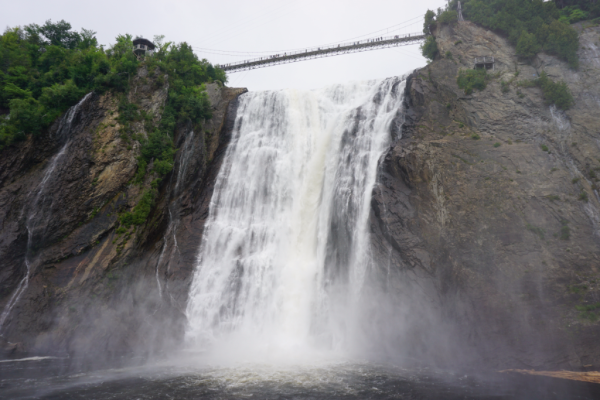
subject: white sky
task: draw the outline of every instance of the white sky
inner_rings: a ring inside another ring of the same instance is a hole
[[[281,52],[350,40],[359,36],[370,37],[421,32],[425,10],[445,6],[446,0],[287,0],[224,0],[200,1],[186,0],[138,1],[116,0],[93,1],[75,0],[0,0],[0,29],[33,23],[43,24],[47,19],[68,21],[76,31],[82,28],[95,30],[100,44],[112,44],[117,34],[129,33],[152,39],[154,35],[163,34],[166,41],[180,42],[185,41],[194,47],[200,58],[205,58],[214,64],[240,61],[254,56],[231,57],[202,52],[201,48],[232,52]],[[427,63],[420,53],[418,44],[325,58],[229,74],[229,87],[246,87],[251,91],[286,88],[314,88],[347,81],[383,78],[408,72]],[[369,34],[389,27],[395,28],[385,31]]]

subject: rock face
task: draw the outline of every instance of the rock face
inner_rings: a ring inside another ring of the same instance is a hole
[[[580,70],[574,71],[554,57],[541,54],[531,63],[521,62],[505,39],[468,22],[440,27],[434,34],[443,57],[410,75],[406,87],[404,132],[382,158],[372,200],[371,225],[376,285],[365,326],[387,328],[377,331],[379,342],[393,344],[386,352],[448,364],[483,362],[488,366],[507,368],[596,368],[600,363],[600,269],[600,206],[597,183],[600,172],[600,83],[596,43],[600,43],[600,28],[581,26]],[[119,212],[131,209],[156,178],[149,173],[142,184],[132,184],[140,151],[138,142],[125,139],[119,132],[117,97],[90,94],[58,120],[45,138],[32,138],[1,153],[0,162],[0,346],[8,352],[34,351],[87,355],[100,362],[128,353],[162,351],[182,340],[187,295],[213,187],[233,125],[238,95],[246,90],[207,85],[214,116],[195,131],[189,126],[179,126],[175,138],[177,151],[174,168],[159,184],[157,201],[145,225],[120,233],[115,229]],[[128,99],[159,119],[169,90],[142,67],[133,82]],[[544,71],[553,79],[566,81],[575,98],[575,106],[566,113],[544,103],[540,89],[518,85]],[[496,63],[486,90],[467,95],[455,84],[459,69],[472,68],[474,57],[494,56]],[[143,122],[132,126],[137,135],[147,135]]]
[[[383,159],[372,203],[371,227],[378,264],[396,272],[397,299],[414,307],[408,319],[415,328],[396,343],[413,345],[414,356],[429,356],[444,363],[463,358],[484,360],[491,367],[564,368],[597,368],[600,364],[600,323],[600,205],[597,184],[600,173],[600,78],[597,71],[600,62],[596,55],[600,28],[581,26],[580,68],[576,72],[552,56],[541,54],[530,64],[520,61],[506,40],[469,22],[440,27],[434,32],[442,57],[412,74],[407,82],[405,121],[402,139],[394,143]],[[519,86],[519,82],[537,77],[544,70],[553,81],[564,80],[573,94],[575,105],[565,113],[546,104],[539,88]],[[486,90],[467,95],[456,84],[459,69],[473,68],[474,57],[494,56],[496,63]],[[509,89],[502,90],[502,80]]]
[[[232,128],[237,96],[246,91],[209,84],[207,89],[213,110],[213,118],[203,123],[199,131],[193,131],[191,126],[179,126],[175,138],[177,152],[173,170],[159,184],[157,201],[146,224],[120,234],[115,231],[119,213],[134,206],[155,177],[148,173],[143,184],[131,183],[136,173],[139,142],[128,139],[119,132],[117,98],[109,93],[101,96],[91,93],[59,119],[44,137],[34,138],[4,151],[0,159],[0,308],[0,332],[7,342],[3,347],[10,350],[94,355],[97,361],[140,350],[161,349],[181,339],[184,305],[212,189],[212,184]],[[159,72],[151,74],[143,67],[132,81],[128,100],[159,120],[167,98],[168,84],[160,86]],[[146,136],[144,124],[137,121],[132,127],[136,134]]]

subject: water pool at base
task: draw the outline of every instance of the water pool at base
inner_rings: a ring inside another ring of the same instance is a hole
[[[90,371],[86,372],[73,367],[74,361],[67,358],[33,358],[24,360],[5,360],[0,363],[0,399],[84,399],[96,400],[115,399],[424,399],[446,400],[471,399],[523,399],[600,399],[600,385],[541,377],[521,376],[491,373],[480,376],[467,373],[450,372],[423,367],[409,368],[382,364],[342,362],[323,365],[303,365],[275,366],[256,364],[242,364],[226,367],[161,364]]]

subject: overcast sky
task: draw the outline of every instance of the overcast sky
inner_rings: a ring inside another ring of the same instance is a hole
[[[85,1],[81,0],[0,0],[0,27],[11,27],[33,23],[42,24],[48,19],[69,21],[76,30],[84,28],[96,31],[99,43],[110,45],[118,34],[128,33],[152,39],[155,35],[164,34],[166,41],[180,42],[185,41],[194,47],[200,58],[205,58],[214,64],[240,61],[255,56],[246,54],[231,57],[220,53],[282,52],[332,43],[378,36],[421,32],[425,10],[445,6],[446,0],[277,0],[219,0],[215,1],[167,0],[128,1],[124,0]],[[347,81],[383,78],[408,72],[427,63],[420,53],[418,44],[400,47],[325,58],[229,74],[229,87],[247,87],[250,91],[287,88],[314,88]]]

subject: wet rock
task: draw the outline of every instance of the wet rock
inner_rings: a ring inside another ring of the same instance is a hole
[[[184,319],[182,311],[206,214],[217,163],[228,141],[232,110],[229,105],[246,89],[232,89],[209,83],[207,87],[213,108],[213,118],[202,123],[200,129],[190,133],[191,126],[179,126],[174,141],[178,150],[173,171],[162,180],[157,201],[147,223],[123,234],[115,232],[119,214],[135,205],[154,178],[150,173],[141,185],[133,184],[140,148],[139,142],[125,138],[118,128],[118,97],[109,93],[102,95],[90,94],[77,108],[73,108],[55,123],[48,135],[42,135],[6,149],[0,158],[0,310],[5,310],[22,281],[27,287],[6,317],[0,331],[8,340],[21,342],[32,352],[61,352],[99,360],[112,359],[118,355],[161,351],[167,343],[180,341]],[[159,121],[168,95],[168,76],[158,79],[161,73],[158,69],[151,73],[142,67],[132,79],[128,99]],[[143,123],[132,123],[136,135],[148,136]],[[51,174],[47,174],[54,159],[56,164]],[[60,158],[55,158],[62,148],[66,150]],[[178,213],[174,220],[169,220],[169,214]]]
[[[443,27],[435,32],[441,55],[452,53],[413,73],[406,86],[406,119],[402,138],[393,145],[383,159],[372,202],[371,226],[378,262],[396,273],[396,285],[407,292],[419,286],[419,300],[400,295],[398,300],[414,307],[413,323],[428,334],[445,326],[447,343],[441,344],[442,335],[435,336],[431,348],[422,352],[440,360],[444,352],[510,368],[574,368],[600,362],[600,346],[591,339],[600,335],[599,313],[594,311],[600,295],[600,204],[597,190],[600,161],[598,106],[600,79],[595,71],[597,60],[587,57],[600,38],[600,28],[588,27],[581,32],[580,69],[575,71],[553,56],[542,54],[530,65],[520,61],[506,39],[467,22]],[[544,70],[555,80],[566,81],[576,101],[573,108],[563,113],[544,103],[540,89],[520,87],[517,82],[538,76]],[[474,57],[495,56],[496,65],[486,89],[468,96],[456,85],[459,69],[472,68]],[[509,91],[502,92],[501,81],[509,82]],[[423,315],[434,316],[427,324]]]

